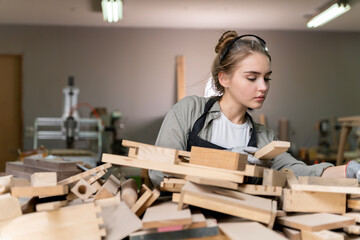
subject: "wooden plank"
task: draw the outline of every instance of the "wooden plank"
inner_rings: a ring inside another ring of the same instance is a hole
[[[344,213],[343,216],[351,217],[352,218],[358,223],[360,223],[360,212],[346,212],[348,213]]]
[[[283,168],[285,169],[281,169],[281,172],[284,172],[286,175],[287,180],[286,181],[286,187],[288,188],[292,188],[290,187],[294,184],[298,184],[299,183],[297,178],[294,173],[291,169],[287,169]]]
[[[183,203],[203,208],[228,214],[234,216],[240,217],[268,224],[270,224],[272,220],[272,200],[249,195],[235,191],[229,190],[206,186],[201,186],[187,181],[182,190],[179,202],[179,207],[182,207]]]
[[[141,216],[145,211],[148,208],[160,197],[160,191],[159,189],[155,187],[152,192],[152,193],[150,197],[139,209],[135,212],[137,216]]]
[[[17,177],[13,178],[14,184],[13,186],[29,186],[31,185],[29,180],[26,179],[16,178]]]
[[[288,189],[283,189],[283,203],[282,210],[289,212],[310,212],[337,213],[341,214],[346,212],[346,194],[318,192],[313,192],[299,191]]]
[[[94,182],[98,180],[106,174],[107,170],[103,170],[101,171],[100,171],[93,176],[88,179],[87,181],[89,184],[93,184]]]
[[[68,186],[56,185],[58,186],[51,186],[35,187],[29,186],[19,187],[15,187],[11,188],[11,194],[16,197],[29,197],[40,196],[45,197],[63,195],[67,194],[69,191]]]
[[[206,220],[205,216],[201,213],[193,213],[191,214],[192,222],[190,225],[184,226],[184,229],[199,228],[206,227]]]
[[[242,154],[235,152],[221,150],[194,146],[191,148],[190,163],[191,164],[201,165],[205,166],[233,170],[240,170],[240,171],[244,170],[247,162],[247,154]]]
[[[355,224],[355,220],[351,218],[339,215],[332,214],[326,213],[316,213],[314,214],[308,214],[293,216],[289,216],[277,218],[276,222],[282,225],[293,228],[302,230],[303,231],[310,231],[314,232],[315,231],[328,230],[333,229],[342,228],[346,226]]]
[[[129,208],[132,208],[133,206],[136,202],[138,198],[138,191],[137,184],[135,180],[130,178],[131,179],[128,179],[121,184],[121,199],[126,203]]]
[[[145,161],[116,155],[108,154],[103,154],[102,162],[106,162],[111,163],[118,165],[129,166],[138,168],[158,170],[159,171],[168,172],[177,174],[198,176],[201,177],[206,177],[211,176],[216,179],[225,180],[242,183],[245,176],[240,171],[237,173],[231,173],[219,170],[214,168],[206,169],[201,166],[201,171],[197,168],[188,165],[184,165],[176,164],[178,165],[155,162]]]
[[[348,199],[347,202],[347,207],[351,209],[353,209],[360,210],[360,198],[356,198],[352,199]]]
[[[137,158],[138,152],[138,148],[135,148],[131,147],[130,149],[129,147],[128,156],[128,157]]]
[[[101,208],[106,207],[115,206],[121,203],[120,191],[116,194],[117,195],[112,198],[99,199],[94,201],[96,205],[103,207]]]
[[[132,207],[131,210],[135,213],[139,211],[141,209],[143,205],[145,205],[148,200],[149,200],[152,195],[152,191],[144,184],[143,183],[139,198],[136,202]]]
[[[320,192],[335,193],[354,194],[360,194],[360,188],[358,187],[352,187],[334,186],[330,186],[314,185],[294,184],[293,183],[292,188],[293,190],[304,191]]]
[[[16,197],[12,196],[8,193],[6,194],[0,195],[0,221],[8,220],[22,215],[22,213],[19,201],[18,200]]]
[[[67,205],[68,201],[66,200],[62,200],[64,201],[57,201],[44,203],[38,204],[36,206],[36,211],[40,212],[41,211],[49,211],[56,210]]]
[[[179,101],[186,96],[186,90],[185,71],[185,57],[182,55],[178,56],[176,56],[176,66],[177,92],[177,101]]]
[[[50,159],[42,159],[24,158],[24,166],[34,167],[37,168],[47,170],[52,172],[67,171],[78,171],[78,169],[75,162],[65,161],[60,158]]]
[[[256,152],[254,155],[256,158],[264,160],[268,160],[272,159],[285,152],[290,148],[290,142],[280,141],[272,141],[272,142],[268,144]]]
[[[220,180],[216,180],[211,178],[204,178],[192,176],[185,176],[185,180],[187,180],[201,185],[205,185],[219,187],[236,190],[238,189],[238,184],[233,182]]]
[[[107,163],[102,165],[101,165],[97,167],[93,168],[89,170],[76,175],[58,182],[59,185],[67,185],[75,182],[81,179],[82,178],[86,178],[86,177],[91,175],[100,171],[102,171],[106,169],[111,167],[112,166],[111,163]]]
[[[238,186],[238,190],[241,192],[253,195],[274,196],[281,196],[282,194],[282,187],[274,186],[255,185],[249,184],[242,184]]]
[[[323,177],[303,176],[299,176],[299,178],[298,179],[300,184],[312,185],[331,186],[335,186],[354,187],[358,187],[358,180],[355,178],[331,178]]]
[[[167,148],[148,145],[143,144],[139,146],[138,151],[137,158],[141,160],[148,160],[160,162],[177,164],[178,160],[178,150]]]
[[[293,229],[285,227],[282,227],[281,230],[289,240],[301,240],[301,231],[300,231]]]
[[[143,229],[157,228],[161,227],[181,225],[187,225],[192,223],[191,213],[189,209],[179,210],[177,208],[177,204],[170,202],[164,202],[148,208],[145,213],[142,220],[143,224]]]
[[[285,172],[281,172],[273,169],[264,169],[263,176],[263,180],[262,185],[267,186],[274,186],[285,187],[287,182],[286,183],[287,179],[286,174]]]
[[[32,186],[56,186],[57,184],[57,173],[55,172],[36,172],[38,173],[33,173],[31,176],[31,181],[30,179],[31,185]]]
[[[164,177],[163,181],[160,184],[160,189],[161,191],[174,192],[180,192],[182,188],[186,181],[187,180],[175,178],[170,178]]]
[[[218,223],[219,227],[223,233],[231,239],[236,240],[257,240],[261,239],[272,240],[285,240],[286,238],[269,229],[265,227],[259,223],[255,222],[236,222],[234,223]]]
[[[78,197],[83,200],[85,200],[89,198],[92,194],[96,192],[96,188],[91,185],[86,181],[84,179],[80,179],[77,183],[72,189],[71,187],[71,192],[75,194]],[[58,185],[61,186],[63,185]]]
[[[12,186],[13,188],[14,184],[14,180],[12,175],[8,175],[10,176],[6,176],[0,177],[0,194],[2,194],[10,192]]]
[[[322,230],[322,231],[315,232],[305,231],[301,231],[302,240],[344,240],[344,236],[341,234],[326,230]]]
[[[106,239],[109,240],[113,240],[124,239],[132,233],[142,229],[142,222],[129,208],[125,203],[126,202],[121,202],[120,204],[108,207],[104,207],[101,214],[104,220],[104,225],[106,229],[107,234]]]

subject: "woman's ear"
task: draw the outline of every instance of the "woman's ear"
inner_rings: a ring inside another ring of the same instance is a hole
[[[225,88],[227,88],[228,87],[230,83],[230,79],[226,73],[222,72],[221,71],[218,75],[219,83]]]

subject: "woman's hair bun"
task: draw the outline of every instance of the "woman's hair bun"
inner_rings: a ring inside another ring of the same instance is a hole
[[[222,52],[222,51],[227,44],[232,40],[237,37],[238,37],[238,34],[234,31],[227,31],[223,33],[218,42],[218,43],[215,48],[215,52],[217,53]]]

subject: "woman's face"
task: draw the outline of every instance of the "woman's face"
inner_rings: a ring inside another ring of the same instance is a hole
[[[265,100],[270,87],[270,76],[272,72],[270,62],[267,56],[263,54],[257,53],[252,53],[240,62],[232,75],[228,77],[226,86],[225,86],[225,94],[230,94],[235,101],[249,108],[257,109],[262,107]]]

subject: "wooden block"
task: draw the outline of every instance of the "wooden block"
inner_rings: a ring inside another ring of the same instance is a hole
[[[234,223],[218,223],[219,227],[224,234],[231,239],[242,240],[257,240],[261,239],[272,240],[285,240],[286,238],[269,229],[265,227],[259,223],[255,222],[236,222]]]
[[[319,177],[301,176],[300,175],[298,179],[300,184],[312,185],[331,186],[335,186],[354,187],[358,187],[358,180],[355,178],[335,178]]]
[[[287,181],[286,179],[286,184],[287,188],[292,188],[290,187],[294,184],[298,184],[299,183],[297,178],[292,170],[288,169],[284,169],[286,168],[282,169],[281,168],[281,172],[284,172],[286,175]]]
[[[104,225],[106,229],[107,235],[106,240],[115,240],[122,239],[126,237],[130,234],[139,230],[142,229],[142,222],[129,208],[125,203],[126,202],[121,202],[120,204],[108,207],[104,207],[101,214],[104,220]]]
[[[280,141],[272,141],[272,142],[268,144],[256,152],[254,155],[256,158],[264,160],[268,160],[272,159],[285,152],[290,148],[290,142]]]
[[[181,194],[179,193],[173,193],[172,196],[172,202],[179,203]]]
[[[198,147],[193,146],[191,149],[190,164],[202,165],[211,167],[227,169],[232,170],[240,170],[240,171],[244,170],[247,162],[247,155],[234,152],[215,149],[208,148]]]
[[[286,183],[287,179],[286,173],[282,172],[272,169],[264,169],[263,176],[263,181],[262,185],[267,186],[274,186],[285,187],[287,182]]]
[[[8,193],[6,194],[0,195],[0,221],[12,219],[22,215],[20,204],[17,198],[12,196]]]
[[[87,182],[90,184],[92,184],[106,174],[107,171],[106,170],[102,170],[100,171],[93,176],[88,179]]]
[[[36,211],[40,212],[41,211],[49,211],[56,210],[67,205],[68,201],[66,200],[62,200],[64,201],[57,201],[44,203],[38,204],[36,206]]]
[[[255,185],[249,184],[242,184],[238,186],[238,190],[241,192],[253,195],[274,196],[281,196],[282,194],[282,187],[274,186]]]
[[[347,233],[347,234],[360,235],[360,225],[349,225],[351,226],[347,226],[343,228],[343,231]]]
[[[355,224],[355,220],[351,218],[343,216],[333,214],[325,213],[317,213],[313,214],[308,214],[293,216],[289,216],[277,218],[277,223],[289,227],[302,230],[303,231],[310,231],[314,232],[324,230],[328,230],[333,229],[342,228],[346,226]]]
[[[176,56],[176,71],[177,89],[177,100],[179,101],[186,96],[186,89],[185,70],[185,56],[181,55],[180,56]]]
[[[301,231],[296,230],[294,229],[284,227],[282,228],[281,229],[281,230],[289,240],[301,240]]]
[[[10,175],[6,176],[0,177],[0,194],[2,194],[10,192],[12,186],[13,188],[14,184],[14,180],[12,175]]]
[[[95,192],[99,190],[100,190],[100,189],[102,185],[97,181],[96,181],[90,185],[95,189]]]
[[[136,213],[137,216],[141,216],[145,211],[148,208],[160,197],[160,190],[158,188],[154,188],[150,197],[139,209]]]
[[[31,186],[30,181],[26,179],[16,178],[17,177],[13,178],[14,184],[14,186],[18,187],[19,185],[19,187],[22,186]]]
[[[201,171],[196,167],[192,167],[195,165],[182,165],[185,163],[177,164],[178,165],[149,161],[145,161],[116,155],[108,154],[103,154],[102,161],[119,165],[134,167],[147,169],[151,169],[160,171],[173,173],[177,174],[198,176],[201,177],[206,177],[211,176],[215,179],[225,180],[230,181],[242,183],[244,179],[244,175],[241,171],[236,172],[234,171],[228,172],[222,171],[218,169],[212,168],[207,168],[200,166]]]
[[[159,162],[176,164],[178,161],[178,151],[174,149],[160,147],[149,145],[141,144],[138,149],[138,151],[137,158],[141,160],[150,161],[148,160]]]
[[[207,227],[206,226],[206,220],[205,216],[201,213],[193,213],[191,214],[192,222],[190,225],[184,226],[183,230],[184,229],[199,228]]]
[[[360,198],[357,198],[353,199],[348,199],[347,202],[347,207],[351,209],[353,209],[360,210]]]
[[[219,187],[236,190],[238,189],[238,184],[233,182],[220,180],[217,180],[209,178],[204,178],[192,176],[185,176],[185,180],[192,181],[190,182],[196,183],[201,185],[205,185]]]
[[[36,172],[38,173],[33,173],[31,176],[31,186],[56,186],[57,184],[57,173],[55,172]]]
[[[161,183],[160,185],[160,189],[161,191],[174,192],[180,192],[182,188],[186,181],[187,180],[175,178],[169,178],[165,177]]]
[[[51,186],[35,187],[29,186],[19,187],[15,187],[11,188],[11,194],[16,197],[32,197],[37,196],[48,197],[53,196],[64,195],[68,193],[69,191],[68,186],[56,185],[58,186]]]
[[[272,224],[273,218],[272,214],[273,206],[272,200],[249,195],[235,191],[229,190],[206,186],[201,186],[187,181],[182,190],[179,202],[179,207],[182,207],[183,203],[203,208],[228,214],[234,216],[240,217],[268,224]]]
[[[111,175],[110,176],[107,180],[102,186],[99,190],[94,197],[94,199],[97,199],[114,197],[118,191],[121,185],[120,181],[115,177],[116,176]]]
[[[131,179],[128,179],[121,184],[121,198],[127,205],[130,208],[135,204],[138,198],[138,191],[137,184],[135,180],[130,178]]]
[[[26,166],[38,168],[46,170],[53,172],[66,171],[78,171],[78,169],[75,162],[65,161],[60,158],[52,159],[39,159],[25,158],[24,161],[24,166]]]
[[[111,198],[107,198],[95,200],[95,204],[100,206],[102,207],[106,207],[115,206],[121,203],[121,201],[120,192],[118,192],[115,196]]]
[[[135,213],[139,211],[144,204],[149,200],[152,195],[152,191],[144,184],[143,183],[139,198],[136,202],[132,207],[131,210]]]
[[[334,186],[330,186],[314,185],[294,184],[293,183],[292,188],[293,190],[304,191],[320,192],[335,193],[354,194],[360,194],[360,188],[358,187],[352,187]]]
[[[333,193],[313,192],[298,191],[289,189],[283,189],[283,203],[282,210],[289,212],[310,212],[337,213],[341,214],[346,212],[346,194]]]
[[[106,169],[111,167],[112,166],[111,163],[107,163],[91,169],[89,170],[76,175],[58,182],[59,185],[67,185],[75,182],[81,179],[91,175],[100,171],[102,171]]]
[[[143,229],[156,228],[168,226],[185,225],[191,224],[192,220],[191,213],[189,209],[179,210],[177,208],[177,204],[170,202],[164,202],[148,208],[147,209],[142,219],[143,225]]]
[[[301,231],[302,240],[344,240],[344,236],[342,235],[341,234],[326,230],[322,230],[322,231],[315,232],[305,231]]]
[[[95,191],[96,193],[96,188],[95,188],[88,183],[88,182],[83,179],[80,179],[76,185],[71,189],[71,192],[75,194],[78,197],[83,200],[85,200],[89,198]],[[61,186],[60,184],[59,186]]]

